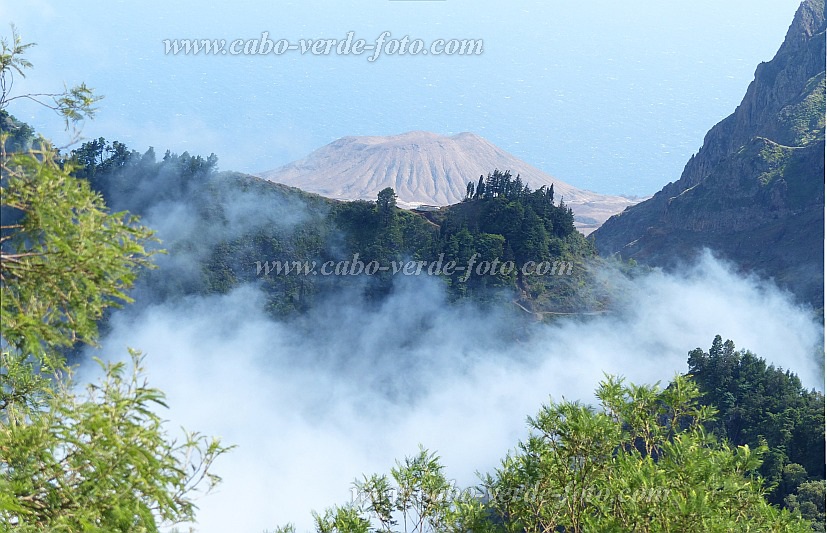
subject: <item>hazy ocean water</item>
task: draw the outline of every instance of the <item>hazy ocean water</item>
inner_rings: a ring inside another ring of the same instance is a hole
[[[347,7],[331,2],[262,4],[254,1],[206,10],[200,7],[152,2],[137,7],[118,1],[104,12],[90,5],[69,6],[41,0],[27,7],[3,6],[0,18],[15,21],[25,38],[40,43],[30,54],[36,69],[16,88],[40,92],[84,80],[105,96],[97,119],[84,127],[83,136],[121,140],[141,152],[151,144],[155,149],[218,155],[220,168],[251,172],[271,170],[345,135],[389,135],[417,129],[447,134],[472,131],[535,166],[574,185],[604,193],[646,195],[677,179],[687,159],[700,147],[705,132],[737,107],[759,61],[770,59],[782,41],[798,2],[732,2],[723,7],[710,1],[690,6],[662,6],[652,0],[626,7],[606,2],[576,7],[528,1],[509,6],[453,0],[446,2],[376,2]],[[373,64],[364,56],[313,56],[290,52],[280,56],[165,56],[163,38],[258,38],[264,30],[274,39],[344,38],[348,30],[371,42],[387,29],[395,38],[483,38],[484,54],[474,57],[382,56]],[[25,103],[9,109],[58,141],[66,138],[54,116]]]

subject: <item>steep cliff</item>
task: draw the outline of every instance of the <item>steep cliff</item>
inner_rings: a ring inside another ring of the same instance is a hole
[[[593,234],[601,255],[617,254],[651,265],[670,267],[692,257],[705,247],[734,262],[742,269],[770,277],[805,301],[819,308],[823,307],[825,98],[825,0],[806,0],[799,8],[780,49],[771,61],[760,64],[742,102],[734,113],[709,130],[700,151],[689,160],[679,180],[669,184],[651,198],[611,218]]]

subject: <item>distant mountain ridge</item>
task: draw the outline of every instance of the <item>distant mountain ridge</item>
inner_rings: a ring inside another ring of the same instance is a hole
[[[378,191],[391,186],[398,195],[400,204],[410,207],[423,204],[441,206],[458,203],[465,198],[467,183],[498,169],[518,175],[533,189],[554,184],[556,198],[562,197],[575,213],[577,227],[587,234],[610,216],[635,203],[632,199],[595,193],[577,188],[555,178],[507,153],[480,136],[467,132],[446,136],[419,131],[384,137],[378,136],[343,137],[313,152],[305,158],[257,175],[268,180],[293,186],[328,197],[345,200],[360,199],[375,199]]]
[[[791,290],[802,300],[823,309],[825,96],[825,0],[806,0],[799,7],[782,45],[771,61],[760,64],[742,102],[735,111],[709,131],[699,152],[689,160],[679,180],[669,184],[651,198],[611,218],[593,234],[598,249],[603,255],[616,253],[650,265],[669,266],[691,257],[702,247],[708,247],[744,269],[774,278],[779,284]]]

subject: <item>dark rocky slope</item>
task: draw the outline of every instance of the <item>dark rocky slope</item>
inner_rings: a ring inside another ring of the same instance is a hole
[[[782,46],[770,62],[760,64],[742,102],[734,113],[709,130],[699,152],[689,160],[679,180],[669,184],[651,198],[611,218],[593,234],[600,254],[618,254],[650,265],[672,267],[692,257],[705,247],[734,262],[742,269],[773,278],[804,302],[823,309],[825,94],[825,0],[806,0],[799,8]]]

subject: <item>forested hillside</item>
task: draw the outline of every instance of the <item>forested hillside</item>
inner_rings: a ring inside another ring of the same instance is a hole
[[[381,190],[376,201],[339,202],[243,174],[216,171],[217,158],[167,153],[159,159],[151,148],[142,154],[128,149],[124,144],[98,139],[85,143],[66,157],[66,162],[77,165],[74,175],[87,179],[113,209],[130,211],[154,223],[169,254],[159,261],[169,269],[186,264],[187,271],[178,270],[175,276],[148,274],[141,287],[163,300],[189,294],[224,293],[245,282],[259,282],[268,295],[273,315],[284,317],[306,309],[329,292],[356,289],[367,299],[378,299],[392,289],[395,276],[413,272],[393,272],[392,262],[423,261],[418,275],[440,275],[454,298],[472,297],[479,301],[514,300],[532,311],[587,311],[605,304],[586,290],[587,262],[596,256],[592,246],[574,228],[572,211],[560,200],[555,203],[554,187],[532,190],[507,171],[494,170],[487,178],[481,176],[477,190],[461,203],[435,211],[413,212],[398,208],[393,190]],[[326,276],[300,271],[313,264],[356,262],[375,263],[387,268],[366,276],[347,267],[346,275]],[[274,261],[296,268],[288,274],[270,269]],[[429,272],[426,265],[443,265]],[[201,266],[192,272],[192,263]]]

